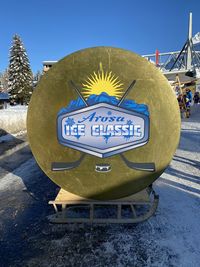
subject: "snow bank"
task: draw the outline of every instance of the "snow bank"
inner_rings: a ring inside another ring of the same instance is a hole
[[[6,132],[12,134],[25,130],[26,130],[26,122],[27,110],[27,106],[16,106],[12,107],[8,107],[10,108],[4,110],[0,110],[0,136],[6,134]]]

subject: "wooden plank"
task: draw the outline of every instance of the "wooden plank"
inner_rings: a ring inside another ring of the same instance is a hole
[[[96,205],[117,205],[123,203],[123,205],[128,205],[132,204],[137,205],[149,205],[151,204],[150,200],[149,202],[138,202],[134,201],[136,202],[128,201],[125,202],[121,201],[122,202],[118,201],[119,202],[113,201],[92,201],[94,202],[90,201],[89,202],[87,201],[73,201],[69,200],[67,201],[50,201],[47,203],[52,204],[61,204],[59,205],[65,204],[78,205],[78,204],[82,205],[86,204],[84,205],[90,205],[92,203]]]
[[[135,209],[133,204],[129,205],[131,206],[131,208],[134,218],[138,217],[137,216]]]
[[[117,219],[120,220],[121,218],[121,204],[116,205],[118,206]]]
[[[57,196],[56,197],[55,201],[69,201],[67,200],[74,201],[86,201],[91,202],[97,201],[97,200],[85,198],[71,193],[61,188]],[[146,189],[143,190],[135,194],[122,198],[113,200],[109,200],[110,203],[110,201],[114,202],[129,201],[145,202],[148,202],[149,200],[149,194]]]

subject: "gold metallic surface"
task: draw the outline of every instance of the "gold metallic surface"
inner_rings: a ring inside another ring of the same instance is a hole
[[[180,133],[180,116],[179,109],[176,98],[167,80],[157,68],[145,59],[129,51],[115,48],[105,47],[97,47],[79,51],[66,57],[54,65],[42,78],[32,96],[28,111],[27,124],[29,141],[34,156],[37,162],[46,175],[62,188],[72,193],[83,197],[102,200],[116,199],[128,196],[141,190],[148,186],[161,175],[170,162],[178,144]],[[124,84],[126,89],[133,80],[137,80],[137,82],[127,98],[148,105],[150,113],[150,138],[148,144],[142,147],[134,149],[124,153],[128,160],[136,162],[154,162],[156,166],[156,172],[152,173],[130,169],[125,164],[118,154],[104,160],[90,155],[86,155],[78,168],[66,171],[51,171],[51,162],[71,162],[79,159],[81,152],[60,145],[57,140],[57,133],[56,120],[58,111],[72,100],[76,99],[77,96],[73,89],[68,85],[68,81],[73,80],[76,84],[80,86],[88,75],[97,70],[100,62],[105,70],[112,70]],[[101,173],[95,172],[95,165],[98,163],[109,163],[112,167],[112,171],[108,173]]]

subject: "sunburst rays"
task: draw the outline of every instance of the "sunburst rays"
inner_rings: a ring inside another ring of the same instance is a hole
[[[104,92],[111,96],[115,96],[115,97],[119,98],[122,96],[123,92],[123,83],[118,79],[120,78],[111,72],[113,71],[107,72],[109,71],[104,72],[101,62],[100,65],[100,71],[96,72],[87,77],[86,81],[82,84],[83,88],[83,94],[86,99],[91,95],[94,94],[98,95]]]

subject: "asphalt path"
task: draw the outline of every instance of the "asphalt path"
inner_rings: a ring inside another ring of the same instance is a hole
[[[171,164],[157,181],[154,186],[160,197],[160,202],[156,215],[145,222],[135,225],[87,225],[83,224],[75,225],[51,225],[46,217],[54,212],[52,207],[48,205],[48,201],[54,199],[59,189],[39,168],[32,155],[26,139],[26,135],[19,136],[2,143],[0,151],[0,267],[15,266],[115,266],[190,266],[199,267],[200,247],[199,228],[200,214],[200,105],[194,108],[191,118],[182,120],[181,141]]]

